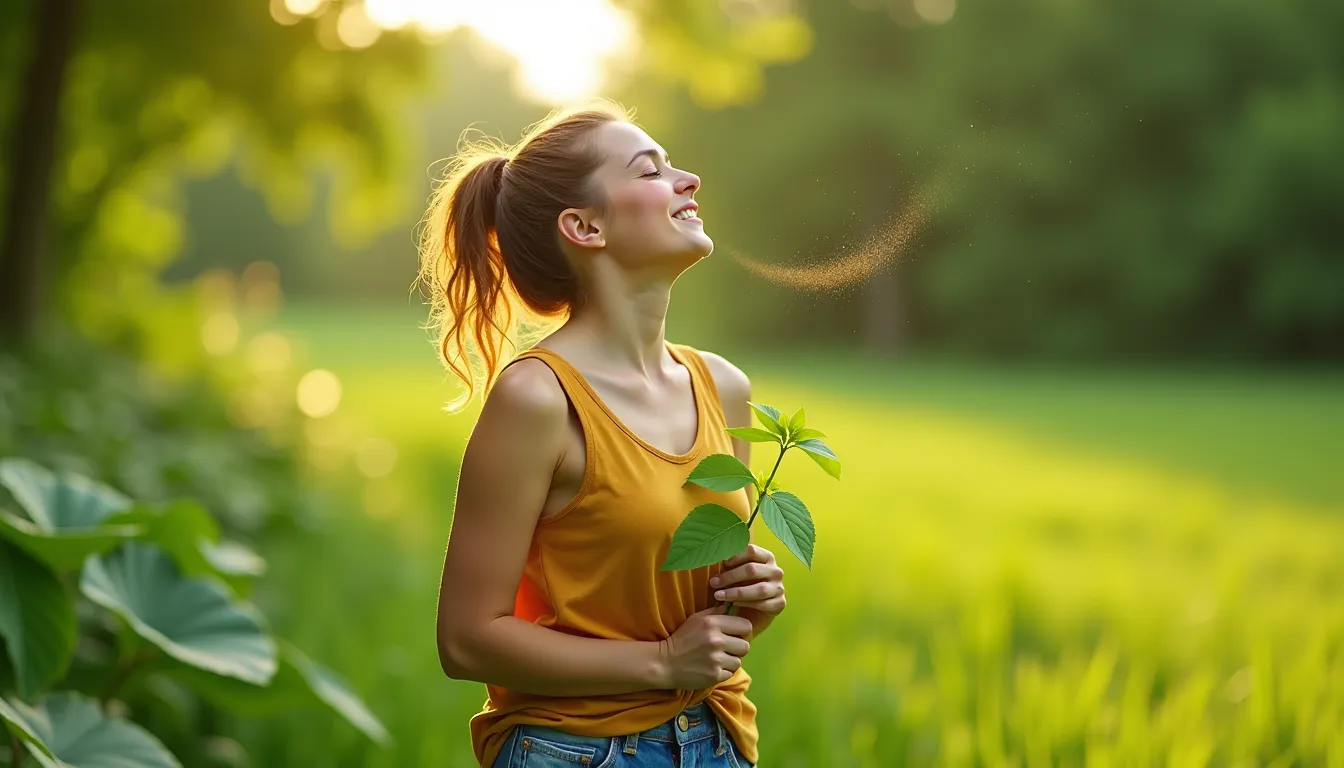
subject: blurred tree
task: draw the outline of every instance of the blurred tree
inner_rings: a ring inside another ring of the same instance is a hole
[[[4,220],[9,223],[0,242],[0,330],[23,335],[36,311],[43,276],[41,270],[42,233],[46,230],[51,166],[54,156],[58,106],[73,36],[78,0],[51,0],[40,5],[34,27],[34,51],[22,90],[24,100],[18,112],[28,117],[17,125],[11,145],[11,181]]]
[[[0,334],[20,334],[38,310],[41,271],[50,273],[58,309],[88,332],[109,337],[153,326],[190,332],[192,324],[173,321],[181,305],[157,284],[158,274],[182,250],[181,175],[213,176],[231,159],[241,183],[264,191],[272,220],[295,223],[318,195],[329,204],[324,222],[332,236],[304,246],[313,251],[363,244],[380,229],[406,223],[406,212],[421,209],[423,187],[405,183],[419,145],[404,106],[410,88],[424,88],[430,51],[414,28],[351,35],[348,16],[363,16],[361,2],[329,0],[313,3],[308,16],[295,15],[283,0],[265,3],[233,1],[202,4],[139,0],[110,4],[33,0],[0,6],[0,59],[9,64],[0,75],[0,132],[14,140],[5,179],[9,223],[0,262],[4,282]],[[624,0],[646,49],[628,77],[688,88],[698,103],[716,107],[760,96],[766,65],[800,59],[810,48],[810,30],[787,4],[682,0],[674,5]],[[266,247],[287,247],[272,229]],[[249,262],[254,254],[239,253],[230,262]],[[234,250],[258,244],[239,237]],[[454,134],[477,118],[473,115],[454,127]],[[406,247],[405,229],[398,229],[397,244]]]
[[[388,173],[400,148],[392,103],[419,77],[424,47],[411,35],[389,34],[364,50],[335,45],[313,28],[324,23],[267,11],[264,4],[235,2],[188,4],[158,0],[86,4],[62,2],[7,3],[0,10],[4,58],[22,65],[5,69],[3,93],[19,93],[3,122],[13,153],[6,173],[7,219],[1,265],[0,333],[21,334],[31,323],[43,291],[38,281],[44,252],[53,254],[46,266],[64,310],[88,330],[112,334],[126,330],[129,318],[149,319],[164,300],[155,290],[154,274],[177,250],[182,236],[174,209],[175,173],[213,173],[237,148],[245,179],[264,190],[276,215],[302,209],[308,189],[308,165],[324,160],[339,170],[336,221],[350,228],[373,227],[400,204],[400,185]],[[33,50],[27,61],[21,53],[31,37]]]
[[[859,332],[877,344],[891,343],[891,306],[900,306],[903,335],[926,345],[1004,355],[1216,355],[1344,359],[1344,241],[1334,203],[1344,195],[1344,155],[1336,146],[1344,120],[1344,7],[1233,1],[1208,5],[1143,1],[1083,5],[1034,0],[1005,5],[953,3],[949,0],[857,0],[851,4],[811,3],[806,17],[816,33],[814,52],[805,65],[770,72],[767,101],[709,115],[674,106],[671,142],[704,176],[707,219],[721,245],[769,262],[823,262],[879,230],[922,193],[933,193],[933,223],[888,272],[897,275],[830,296],[726,277],[735,269],[726,258],[704,270],[702,289],[733,293],[717,303],[719,320],[756,333],[831,341]],[[866,312],[850,307],[866,290]]]

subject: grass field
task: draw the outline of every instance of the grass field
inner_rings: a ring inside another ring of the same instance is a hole
[[[1344,766],[1344,397],[1338,374],[1282,375],[1184,370],[1045,371],[944,364],[878,364],[817,354],[793,359],[734,357],[753,377],[757,399],[791,411],[803,405],[845,463],[839,484],[798,456],[786,461],[780,477],[811,506],[820,533],[812,572],[775,546],[786,568],[791,606],[748,656],[766,766],[1008,765],[1029,766]],[[397,745],[381,752],[321,712],[250,724],[239,735],[256,765],[471,766],[466,721],[485,699],[482,686],[446,680],[438,668],[433,641],[435,598],[459,458],[472,415],[449,416],[438,408],[452,393],[415,329],[416,313],[345,309],[290,312],[283,325],[304,341],[305,364],[334,370],[343,384],[341,410],[314,428],[314,459],[349,502],[324,527],[270,543],[267,605],[283,633],[344,674],[389,726]],[[386,476],[353,480],[359,467],[387,470],[386,442],[395,448],[397,461]]]

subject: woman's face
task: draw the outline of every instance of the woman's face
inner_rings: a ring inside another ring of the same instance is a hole
[[[700,179],[695,174],[670,166],[662,148],[641,129],[629,123],[610,122],[597,129],[595,140],[604,160],[594,175],[594,182],[604,191],[606,203],[603,209],[589,211],[591,218],[585,223],[594,229],[601,247],[620,262],[633,267],[667,264],[683,269],[712,253],[713,242],[706,233],[693,198],[700,185]]]

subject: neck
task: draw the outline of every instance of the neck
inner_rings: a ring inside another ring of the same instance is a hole
[[[659,370],[665,355],[665,322],[673,280],[665,276],[642,276],[629,273],[608,259],[598,257],[585,279],[586,304],[572,315],[565,325],[584,337],[590,346],[595,362],[605,368],[633,369],[651,376]]]

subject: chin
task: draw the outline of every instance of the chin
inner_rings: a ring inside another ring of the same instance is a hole
[[[714,249],[714,242],[710,236],[702,232],[700,237],[695,239],[695,246],[700,258],[706,257],[712,253]]]
[[[695,247],[688,250],[686,254],[692,264],[709,256],[714,251],[714,243],[707,235],[702,241],[695,243]]]
[[[695,247],[680,249],[674,253],[669,254],[667,262],[673,270],[679,273],[685,271],[710,255],[713,249],[712,241],[701,244],[697,243]]]

